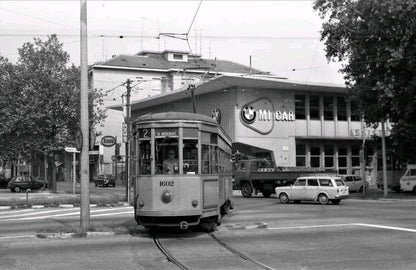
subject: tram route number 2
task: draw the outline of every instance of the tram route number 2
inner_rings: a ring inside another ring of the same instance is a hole
[[[173,188],[174,184],[174,181],[160,181],[160,185],[161,187],[168,186],[172,186]]]

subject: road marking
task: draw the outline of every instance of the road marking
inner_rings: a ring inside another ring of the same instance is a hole
[[[266,229],[273,230],[278,230],[295,229],[302,229],[317,228],[334,227],[349,226],[353,226],[358,225],[355,223],[349,223],[345,224],[333,224],[319,225],[315,225],[297,226],[279,227],[270,227]]]
[[[0,218],[0,220],[16,221],[19,220],[30,220],[43,219],[60,217],[79,216],[80,212],[79,213],[79,209],[67,209],[63,210],[60,210],[60,212],[71,210],[73,212],[69,213],[53,215],[47,215],[31,217],[23,217],[17,218],[13,216],[6,217]],[[117,210],[123,210],[131,207],[124,207],[122,208],[111,208],[95,210],[90,211],[91,216],[100,216],[100,214],[96,215],[93,214],[96,213],[107,212]],[[110,216],[111,215],[118,215],[122,213],[133,213],[133,210],[129,210],[128,212],[117,212],[105,214],[101,214],[102,216],[106,215]],[[31,215],[35,215],[38,213],[34,213]]]
[[[79,211],[80,209],[78,206],[77,208],[67,209],[58,209],[50,210],[36,211],[36,209],[34,209],[20,210],[26,212],[31,211],[31,213],[25,213],[21,214],[21,212],[17,211],[10,212],[6,213],[0,213],[0,219],[4,218],[29,216],[43,214],[62,212]],[[92,212],[97,211],[108,211],[116,209],[124,209],[129,207],[117,207],[115,208],[107,208],[99,210],[91,210]]]
[[[3,239],[10,239],[25,238],[32,238],[35,236],[31,235],[20,235],[18,236],[0,236],[0,240]]]
[[[388,226],[382,225],[369,224],[359,223],[354,224],[358,226],[368,227],[384,229],[394,230],[401,231],[412,232],[416,233],[416,229],[411,229],[399,227]]]
[[[273,230],[281,230],[300,229],[321,228],[333,227],[354,226],[369,227],[376,228],[393,230],[411,232],[415,232],[416,234],[416,229],[413,229],[398,227],[389,226],[372,224],[358,223],[348,223],[344,224],[332,224],[316,225],[298,226],[278,227],[270,227],[266,229]]]

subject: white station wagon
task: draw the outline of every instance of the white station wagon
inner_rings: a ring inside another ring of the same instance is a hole
[[[334,204],[339,204],[342,199],[348,198],[349,194],[349,189],[340,177],[332,176],[304,176],[298,178],[292,186],[275,187],[276,194],[282,204],[291,201],[298,203],[301,201],[317,201],[322,204],[328,204],[330,200]]]

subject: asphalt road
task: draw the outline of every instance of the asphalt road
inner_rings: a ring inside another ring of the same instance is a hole
[[[351,199],[343,201],[340,205],[321,205],[313,203],[291,204],[280,204],[276,198],[244,198],[234,196],[235,210],[224,218],[221,226],[212,234],[225,245],[219,244],[213,237],[203,232],[182,233],[167,231],[155,233],[161,244],[177,260],[189,269],[416,269],[416,200],[396,200],[378,201]],[[124,224],[138,228],[134,234],[111,237],[61,240],[48,240],[12,237],[25,234],[40,227],[66,223],[79,222],[77,215],[69,209],[64,212],[44,213],[40,210],[28,210],[20,214],[0,212],[0,269],[178,269],[158,248],[149,232],[135,225],[129,207],[121,207],[92,213],[92,220],[97,224],[109,222]],[[267,228],[254,228],[260,222],[267,223]]]

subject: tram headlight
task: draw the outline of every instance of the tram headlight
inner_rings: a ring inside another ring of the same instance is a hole
[[[192,202],[192,206],[195,207],[199,206],[198,205],[198,201],[197,200],[193,200]]]
[[[138,204],[141,209],[144,205],[144,202],[142,201],[141,200]]]
[[[166,203],[170,203],[168,202],[172,201],[173,195],[170,191],[164,191],[162,194],[161,198],[162,202]]]

